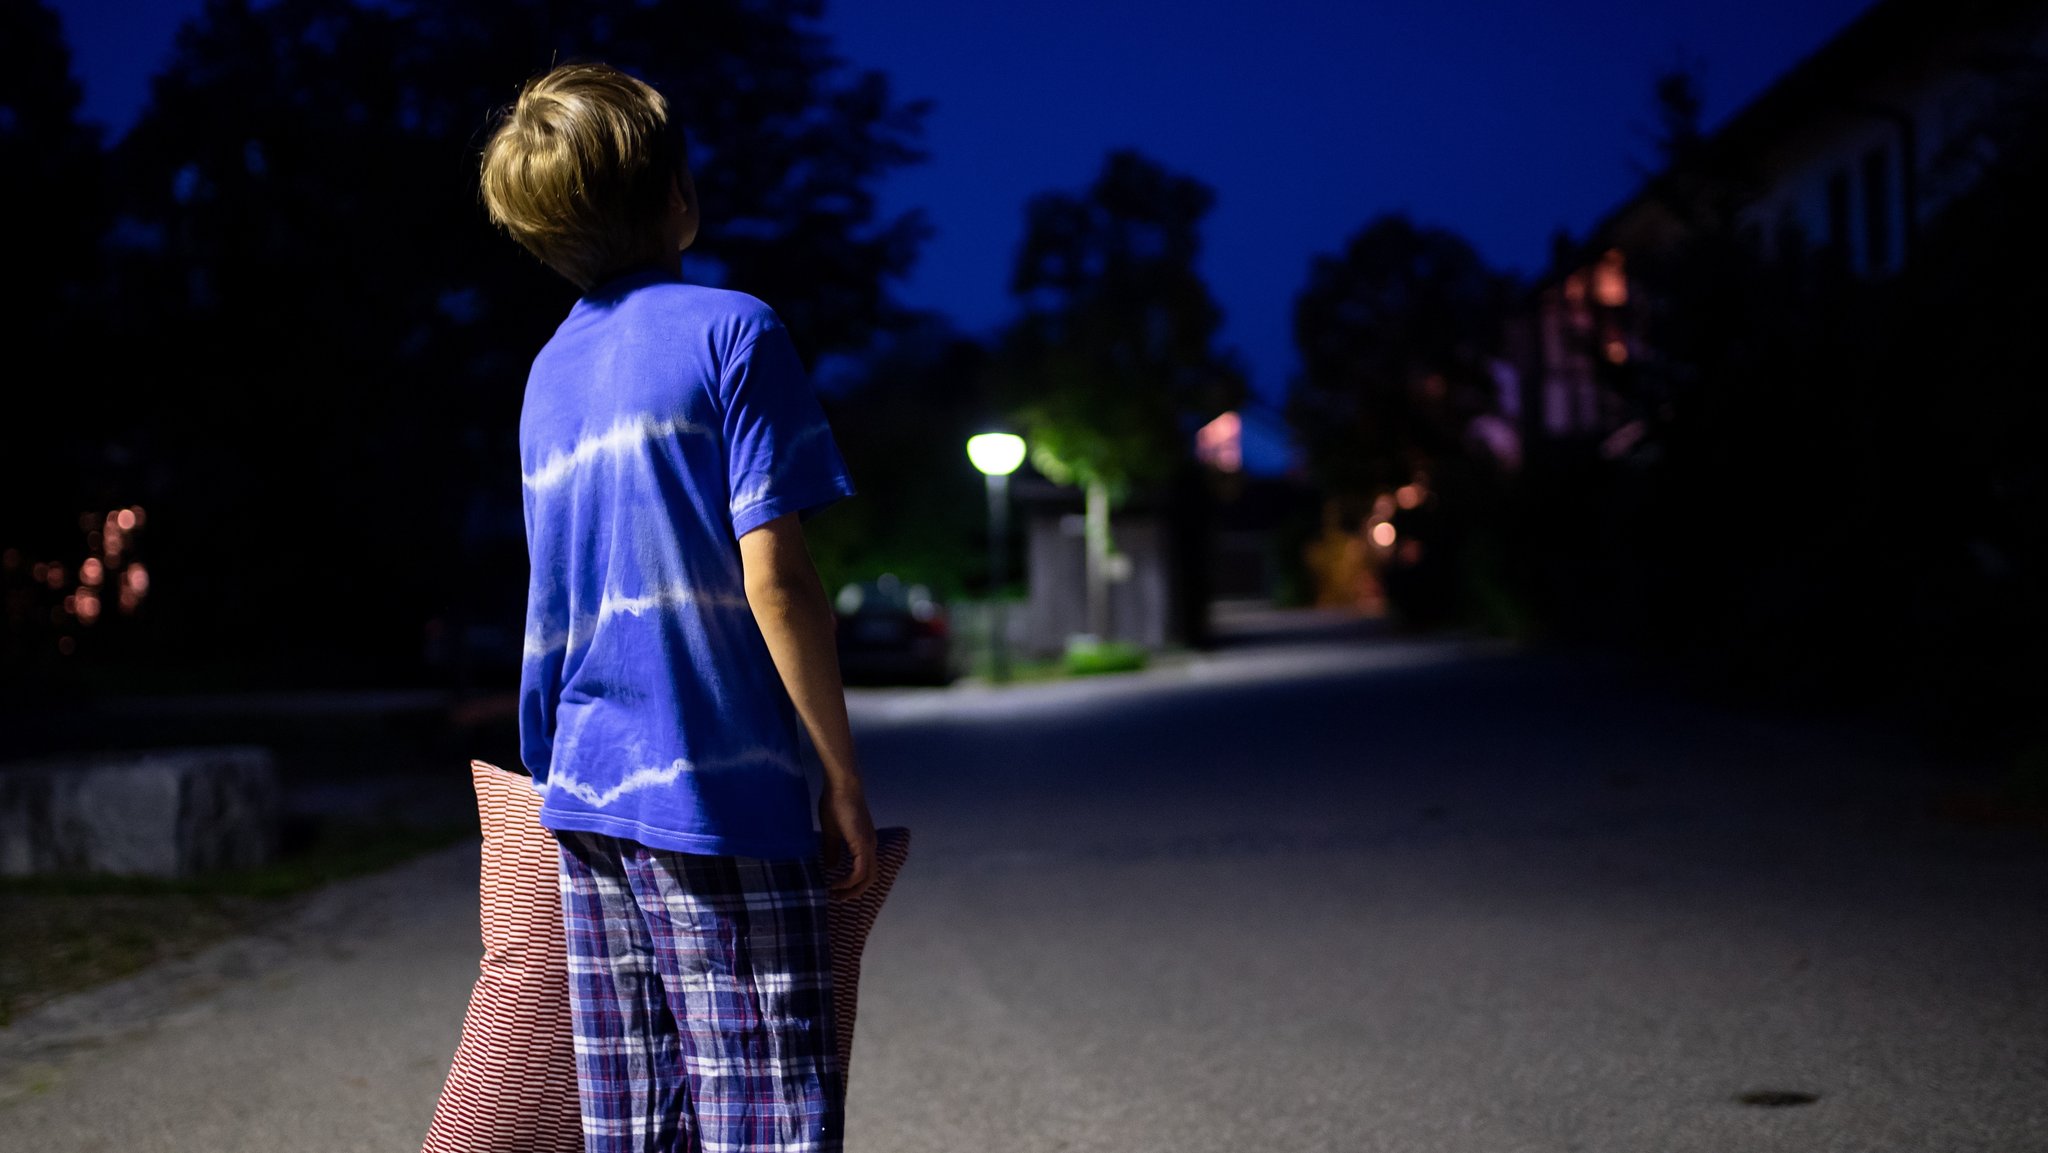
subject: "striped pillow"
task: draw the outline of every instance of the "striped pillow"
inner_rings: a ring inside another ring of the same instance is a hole
[[[422,1153],[576,1153],[584,1148],[575,1072],[556,839],[539,824],[540,799],[529,777],[479,760],[470,762],[483,836],[480,902],[484,953],[457,1048]]]
[[[873,881],[857,900],[828,902],[828,933],[833,981],[834,1017],[842,1086],[849,1078],[861,961],[866,940],[883,903],[907,857],[911,831],[899,825],[878,829]]]
[[[480,901],[484,956],[456,1051],[422,1153],[575,1153],[583,1148],[567,987],[566,956],[559,891],[557,842],[539,822],[540,799],[527,776],[476,759],[471,765],[484,841]],[[834,986],[834,1010],[842,1084],[850,1067],[861,958],[867,936],[907,856],[910,836],[904,827],[878,829],[875,879],[858,901],[829,903],[828,930]]]

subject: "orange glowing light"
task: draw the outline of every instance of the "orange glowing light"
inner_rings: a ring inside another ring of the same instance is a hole
[[[147,592],[149,585],[149,574],[140,562],[128,566],[124,573],[124,581],[128,589],[133,591],[138,597]]]
[[[1240,416],[1234,411],[1221,414],[1198,430],[1196,436],[1197,458],[1222,472],[1236,472],[1242,469],[1242,424]]]
[[[1626,363],[1629,358],[1629,351],[1625,342],[1618,339],[1607,341],[1605,348],[1605,355],[1610,362],[1617,365]]]
[[[65,582],[66,570],[61,564],[49,564],[45,572],[45,581],[48,586],[53,589],[61,588]]]
[[[100,613],[101,605],[98,597],[90,593],[80,592],[76,597],[76,613],[82,623],[89,625],[96,621]]]
[[[87,586],[98,586],[102,581],[104,574],[103,564],[97,557],[86,559],[82,564],[80,574],[81,582]]]
[[[1374,543],[1383,548],[1392,546],[1396,539],[1397,533],[1393,525],[1389,522],[1382,521],[1372,527],[1371,536]]]
[[[1628,284],[1625,269],[1625,256],[1619,249],[1610,249],[1601,259],[1594,272],[1594,295],[1597,302],[1604,307],[1619,307],[1626,304],[1628,299]]]
[[[139,603],[140,597],[132,588],[123,588],[119,594],[118,601],[120,609],[124,612],[132,612]]]
[[[1423,501],[1425,495],[1420,485],[1410,483],[1402,486],[1396,490],[1395,496],[1396,502],[1401,509],[1411,510],[1419,506]]]

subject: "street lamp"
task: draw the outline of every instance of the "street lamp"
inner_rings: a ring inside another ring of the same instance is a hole
[[[1003,682],[1009,678],[1005,605],[1001,597],[1001,584],[1007,569],[1008,477],[1023,463],[1027,448],[1022,438],[1009,433],[982,433],[969,438],[966,447],[971,463],[985,475],[990,521],[989,552],[990,591],[989,615],[991,634],[992,681]]]

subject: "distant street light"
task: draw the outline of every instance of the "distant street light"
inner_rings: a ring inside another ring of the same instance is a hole
[[[970,437],[967,443],[967,453],[977,469],[992,478],[1006,477],[1020,467],[1026,454],[1026,445],[1021,437],[1006,433],[984,433]]]
[[[1023,438],[1007,433],[982,433],[969,438],[966,448],[971,463],[985,475],[990,521],[989,554],[989,615],[991,638],[991,677],[996,682],[1008,681],[1010,673],[1007,646],[1006,608],[1002,599],[1001,588],[1007,569],[1008,478],[1022,463],[1027,452]]]

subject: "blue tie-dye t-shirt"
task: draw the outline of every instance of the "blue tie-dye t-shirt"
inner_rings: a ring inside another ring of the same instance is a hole
[[[771,309],[749,295],[685,284],[673,274],[648,272],[613,280],[581,298],[533,363],[521,414],[520,443],[530,578],[519,715],[522,758],[543,794],[542,823],[551,829],[596,832],[676,851],[771,858],[806,856],[817,850],[794,712],[745,598],[738,537],[787,512],[804,513],[854,492],[851,481],[789,336]]]

